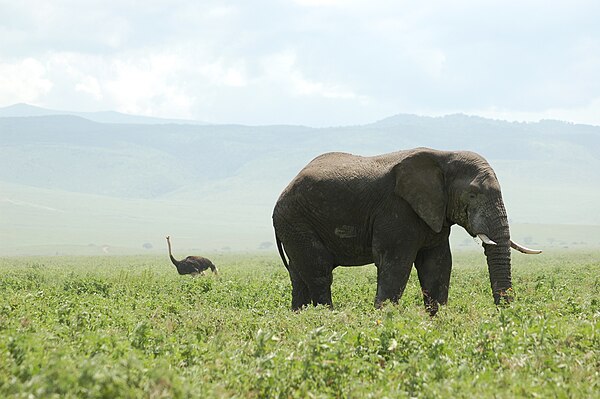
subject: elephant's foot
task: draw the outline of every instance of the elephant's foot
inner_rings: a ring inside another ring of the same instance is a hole
[[[318,290],[317,293],[312,292],[312,302],[314,306],[322,305],[327,307],[333,310],[333,305],[331,293],[331,289],[328,285]]]
[[[493,293],[494,299],[495,304],[498,306],[505,306],[511,303],[514,299],[514,292],[512,288],[509,288],[505,290],[500,290],[496,292]]]
[[[422,290],[425,309],[429,314],[432,317],[436,315],[439,309],[439,305],[437,300],[426,290]]]
[[[293,311],[299,311],[303,309],[311,304],[311,299],[309,294],[308,289],[303,287],[301,288],[294,287],[292,294],[292,303],[291,307]]]
[[[402,294],[398,294],[390,297],[382,297],[376,296],[374,303],[374,307],[377,309],[381,309],[385,304],[387,302],[389,302],[395,305],[397,305],[400,299],[401,295]]]

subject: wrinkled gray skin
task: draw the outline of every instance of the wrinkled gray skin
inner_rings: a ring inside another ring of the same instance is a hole
[[[292,309],[296,310],[311,303],[332,306],[331,291],[333,269],[338,266],[353,266],[375,263],[377,270],[377,291],[375,301],[377,308],[386,300],[396,302],[402,297],[413,263],[417,270],[426,309],[432,316],[438,311],[438,305],[447,303],[452,261],[449,241],[450,225],[459,224],[472,236],[483,233],[496,242],[496,246],[483,244],[495,303],[511,300],[511,263],[509,226],[499,184],[493,170],[483,157],[473,152],[450,152],[419,148],[371,157],[364,157],[343,153],[327,153],[316,158],[305,167],[281,194],[274,208],[273,222],[280,255],[289,272],[292,285]],[[290,259],[287,265],[281,244]]]

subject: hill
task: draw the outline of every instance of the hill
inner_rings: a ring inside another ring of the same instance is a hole
[[[398,115],[367,125],[315,129],[301,126],[254,126],[224,125],[100,123],[78,116],[58,115],[0,117],[0,211],[3,221],[0,228],[0,252],[14,252],[15,248],[40,244],[61,245],[106,245],[139,248],[149,240],[162,249],[165,234],[172,234],[176,248],[191,248],[217,250],[267,248],[272,236],[270,214],[276,198],[289,181],[304,165],[318,154],[329,151],[345,151],[365,155],[371,155],[420,146],[444,149],[467,149],[483,154],[494,167],[501,183],[512,224],[540,224],[600,225],[600,215],[594,208],[600,200],[600,127],[573,124],[556,121],[542,121],[538,123],[516,123],[459,115],[432,118],[409,115]],[[573,243],[567,236],[552,242]]]
[[[23,117],[38,116],[61,115],[69,115],[82,117],[96,122],[105,123],[149,124],[162,124],[169,123],[192,124],[205,124],[202,122],[183,119],[174,119],[151,117],[127,114],[113,111],[85,112],[61,111],[53,110],[22,103],[18,103],[10,106],[0,108],[0,117]]]

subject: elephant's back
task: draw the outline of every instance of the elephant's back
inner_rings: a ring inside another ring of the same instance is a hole
[[[315,181],[328,181],[330,184],[350,180],[375,178],[384,173],[385,166],[377,161],[377,157],[367,157],[341,152],[331,152],[320,155],[307,164],[299,173],[297,178],[302,178],[311,179]]]
[[[363,156],[342,152],[332,152],[321,154],[308,163],[300,172],[297,176],[301,176],[306,174],[318,177],[325,177],[330,174],[336,177],[345,175],[354,176],[380,176],[390,172],[392,168],[405,158],[420,149],[412,149],[393,152],[372,156]]]
[[[334,201],[342,204],[355,198],[357,193],[376,190],[380,186],[377,182],[384,178],[389,167],[378,161],[377,157],[366,157],[340,152],[333,152],[320,155],[307,164],[289,184],[281,194],[277,202],[276,209],[295,208],[299,205],[309,207],[324,204],[330,201]]]

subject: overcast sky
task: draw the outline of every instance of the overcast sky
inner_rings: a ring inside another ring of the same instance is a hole
[[[355,0],[175,1],[77,1],[0,1],[0,107],[23,102],[49,108],[76,111],[112,110],[151,116],[194,119],[214,123],[336,125],[368,123],[400,112],[434,116],[458,112],[511,120],[536,120],[547,118],[600,125],[600,1],[399,1]]]

